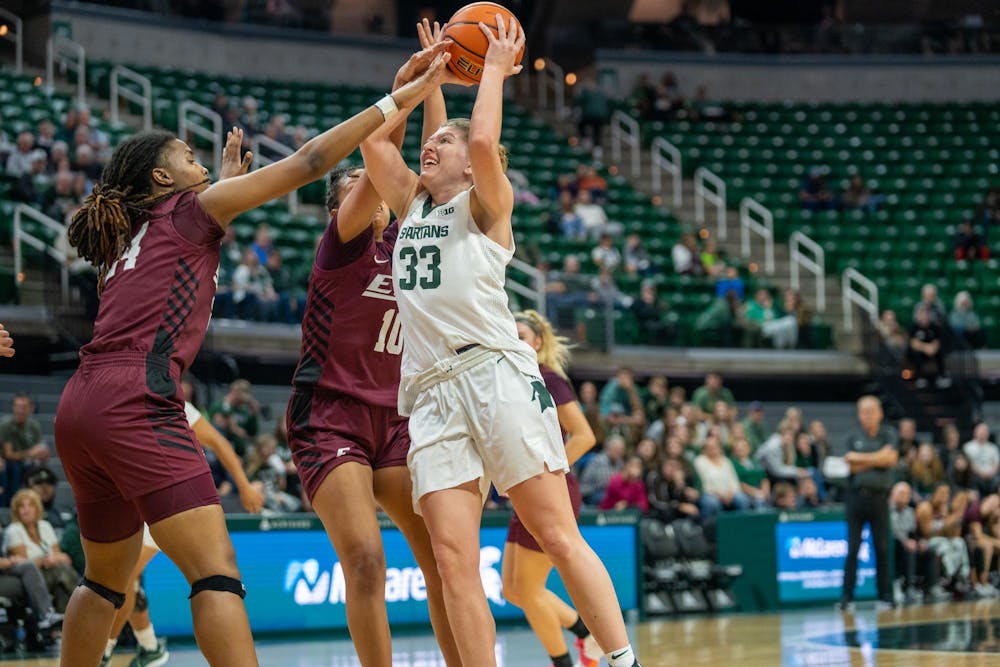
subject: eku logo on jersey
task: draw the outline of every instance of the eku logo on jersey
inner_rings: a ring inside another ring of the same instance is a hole
[[[383,274],[377,274],[365,289],[362,296],[396,302],[393,290],[393,284],[391,275]]]
[[[290,593],[298,606],[329,604],[344,604],[346,599],[346,586],[342,565],[336,561],[329,570],[321,569],[318,560],[312,558],[302,561],[293,559],[286,568],[283,590]],[[418,567],[405,567],[401,568],[387,567],[386,573],[385,599],[387,603],[401,602],[410,600],[424,601],[427,597],[424,575]],[[501,561],[502,551],[494,546],[487,546],[480,549],[480,575],[486,597],[496,605],[502,606],[506,604],[502,594],[502,576],[496,565]]]

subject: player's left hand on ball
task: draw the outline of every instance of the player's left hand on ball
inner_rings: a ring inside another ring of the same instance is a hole
[[[526,40],[525,33],[514,17],[510,17],[509,22],[505,22],[503,16],[498,13],[496,17],[497,36],[493,35],[493,30],[481,21],[479,27],[486,37],[489,44],[484,63],[486,67],[491,66],[496,66],[502,69],[505,77],[517,74],[522,70],[523,66],[514,64]]]

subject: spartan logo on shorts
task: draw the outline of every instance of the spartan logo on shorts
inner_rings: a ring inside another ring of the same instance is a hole
[[[537,398],[540,410],[543,414],[547,409],[555,407],[554,402],[550,393],[542,381],[538,380],[531,381],[531,386],[533,389],[533,394],[531,400],[533,403]]]

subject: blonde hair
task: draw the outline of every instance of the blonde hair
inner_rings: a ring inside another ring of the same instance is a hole
[[[570,357],[570,350],[569,339],[563,336],[557,335],[550,322],[537,311],[528,309],[515,314],[515,321],[529,327],[534,334],[540,338],[541,346],[537,353],[539,363],[552,369],[563,377],[567,376],[566,370]]]
[[[454,128],[461,132],[467,143],[468,140],[471,123],[469,118],[460,118],[455,118],[449,119],[441,126]],[[507,170],[509,162],[509,153],[507,147],[503,144],[499,142],[498,147],[499,157],[503,171]]]
[[[29,488],[21,488],[13,497],[10,502],[11,514],[11,523],[22,523],[18,509],[19,503],[26,498],[34,505],[37,511],[37,520],[41,521],[44,516],[44,509],[41,497],[37,492]]]

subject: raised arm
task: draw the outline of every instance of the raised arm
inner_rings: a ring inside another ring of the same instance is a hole
[[[525,41],[524,32],[512,16],[508,25],[498,13],[497,18],[497,36],[484,24],[480,22],[480,28],[489,40],[482,77],[471,117],[468,141],[469,158],[471,163],[474,188],[471,198],[472,215],[481,231],[489,238],[506,248],[512,247],[513,237],[510,220],[513,208],[513,189],[506,175],[499,153],[503,108],[503,85],[506,77],[520,72],[522,66],[513,64]]]
[[[441,86],[431,92],[425,99],[423,105],[423,121],[421,141],[421,145],[447,121],[447,110]],[[443,33],[448,24],[442,26],[436,21],[431,25],[426,18],[416,25],[421,46],[426,49],[443,40]]]
[[[202,205],[221,225],[226,225],[239,214],[323,177],[330,169],[349,155],[356,146],[389,118],[404,114],[393,112],[395,108],[411,110],[435,87],[447,60],[447,54],[438,55],[447,46],[442,43],[429,52],[423,52],[422,74],[416,79],[367,109],[309,141],[292,155],[256,171],[219,181],[198,196]]]

